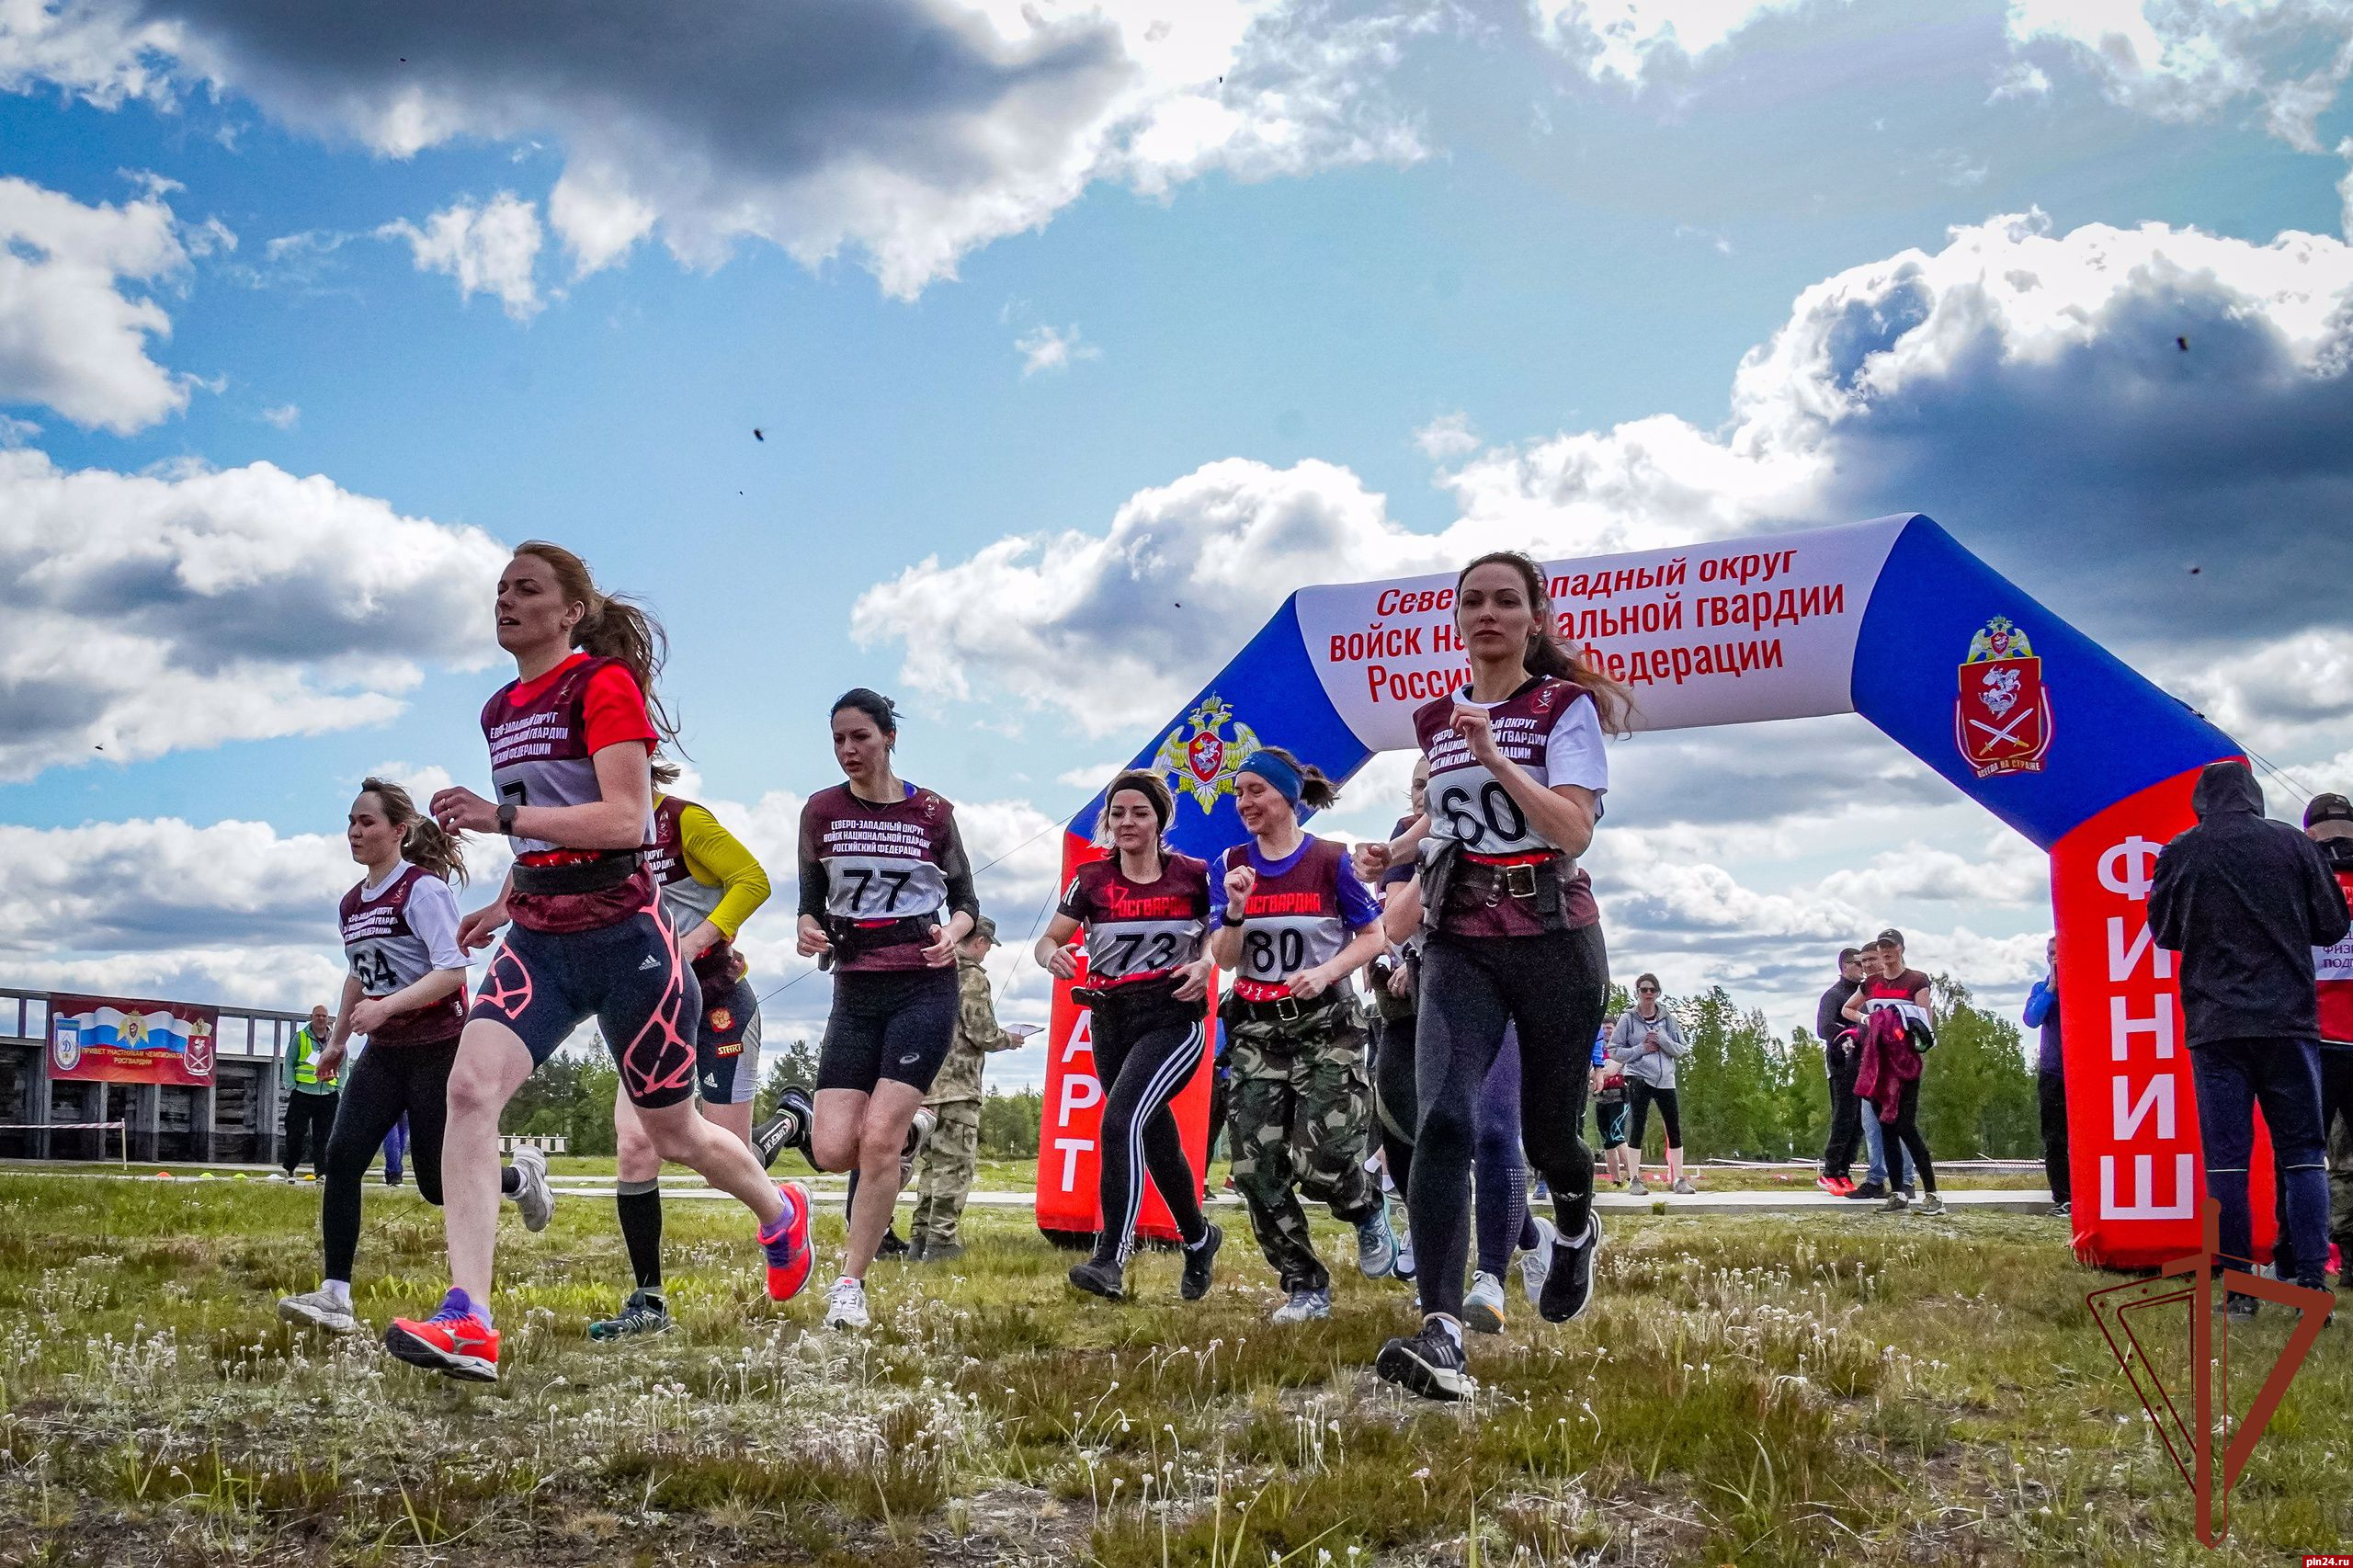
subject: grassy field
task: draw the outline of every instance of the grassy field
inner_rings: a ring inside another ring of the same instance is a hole
[[[499,1300],[505,1381],[486,1389],[425,1377],[363,1343],[325,1343],[278,1324],[275,1298],[315,1283],[315,1187],[92,1180],[0,1172],[0,1562],[643,1564],[681,1562],[1215,1564],[1628,1563],[2255,1563],[2353,1544],[2353,1340],[2334,1329],[2294,1384],[2236,1496],[2231,1544],[2212,1554],[2193,1542],[2186,1492],[2089,1318],[2083,1291],[2109,1280],[2071,1265],[2059,1221],[2007,1214],[1645,1217],[1612,1221],[1595,1311],[1566,1329],[1541,1325],[1517,1298],[1507,1334],[1472,1344],[1479,1396],[1461,1409],[1410,1403],[1364,1370],[1381,1340],[1412,1321],[1405,1288],[1356,1278],[1339,1226],[1323,1237],[1339,1278],[1335,1318],[1297,1330],[1267,1325],[1274,1283],[1243,1234],[1230,1236],[1220,1289],[1194,1308],[1176,1302],[1173,1257],[1141,1261],[1141,1302],[1116,1308],[1072,1294],[1054,1254],[1014,1210],[975,1212],[960,1265],[877,1268],[875,1329],[855,1339],[818,1330],[818,1290],[780,1309],[760,1297],[745,1221],[722,1203],[671,1205],[672,1298],[682,1332],[614,1349],[590,1344],[585,1323],[613,1306],[624,1271],[608,1203],[574,1199],[538,1237],[506,1220]],[[439,1216],[407,1192],[370,1191],[357,1304],[371,1323],[430,1307],[443,1285]],[[2285,1333],[2261,1323],[2234,1341],[2240,1405]]]

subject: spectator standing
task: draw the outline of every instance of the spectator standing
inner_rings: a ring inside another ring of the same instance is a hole
[[[280,1164],[286,1179],[291,1179],[307,1154],[315,1174],[324,1154],[340,1101],[339,1080],[335,1070],[320,1071],[318,1059],[329,1038],[332,1024],[327,1007],[315,1005],[307,1022],[299,1028],[279,1062],[279,1085],[285,1096],[281,1126]]]
[[[1621,1065],[1608,1055],[1608,1042],[1619,1023],[1620,1016],[1611,1016],[1597,1039],[1593,1061],[1592,1085],[1597,1139],[1604,1154],[1606,1177],[1614,1185],[1623,1186],[1630,1177],[1632,1157],[1627,1153],[1629,1115],[1627,1081]]]
[[[1852,1196],[1858,1185],[1851,1179],[1851,1163],[1861,1139],[1861,1106],[1854,1091],[1857,1061],[1854,1028],[1844,1017],[1843,1008],[1860,985],[1863,974],[1859,949],[1846,947],[1838,955],[1838,979],[1824,993],[1818,1002],[1815,1034],[1824,1045],[1831,1112],[1830,1127],[1817,1186],[1833,1196]]]
[[[2037,1086],[2040,1129],[2047,1179],[2053,1199],[2052,1212],[2063,1217],[2072,1213],[2072,1192],[2066,1098],[2055,965],[2056,936],[2046,946],[2046,973],[2031,989],[2024,1012],[2024,1023],[2040,1030]]]
[[[1847,1003],[1844,1014],[1859,1025],[1858,1094],[1870,1104],[1865,1116],[1881,1123],[1882,1140],[1892,1135],[1915,1168],[1925,1197],[1921,1212],[1933,1217],[1945,1213],[1927,1145],[1917,1123],[1925,1053],[1933,1047],[1932,985],[1927,976],[1908,966],[1902,933],[1892,928],[1881,932],[1867,951],[1866,976],[1861,989]],[[1899,1212],[1912,1202],[1908,1187],[1888,1196],[1883,1208]]]
[[[1661,984],[1654,975],[1644,973],[1636,980],[1636,1006],[1621,1016],[1609,1046],[1609,1055],[1622,1066],[1631,1097],[1631,1122],[1628,1145],[1631,1172],[1628,1191],[1638,1196],[1649,1192],[1641,1173],[1642,1153],[1650,1107],[1657,1105],[1665,1132],[1665,1151],[1670,1191],[1689,1196],[1697,1191],[1682,1172],[1682,1144],[1677,1082],[1677,1062],[1688,1052],[1688,1043],[1676,1017],[1661,1006]]]
[[[2339,1256],[2353,1240],[2353,1172],[2346,1168],[2353,1153],[2353,936],[2330,947],[2315,949],[2322,1127],[2326,1146],[2330,1196],[2329,1236],[2332,1254]],[[2340,889],[2353,903],[2353,802],[2339,793],[2315,796],[2304,812],[2305,830]],[[2281,1238],[2290,1235],[2285,1207],[2287,1182],[2275,1182],[2276,1209]],[[2293,1275],[2294,1248],[2283,1243],[2274,1253],[2283,1279]]]
[[[1005,1030],[996,1019],[983,960],[997,939],[994,920],[981,915],[956,951],[961,1006],[952,1043],[924,1102],[936,1112],[937,1121],[916,1164],[915,1177],[917,1198],[911,1221],[911,1262],[948,1262],[963,1255],[958,1231],[961,1212],[976,1179],[984,1056],[1018,1047],[1022,1039]]]
[[[2255,1108],[2260,1105],[2286,1187],[2287,1233],[2298,1284],[2318,1288],[2325,1280],[2327,1193],[2321,1115],[2318,1006],[2313,949],[2336,945],[2348,936],[2347,896],[2305,834],[2264,818],[2261,790],[2244,762],[2211,763],[2202,772],[2191,800],[2199,824],[2169,842],[2158,858],[2148,903],[2155,941],[2180,954],[2180,992],[2204,1148],[2207,1194],[2221,1207],[2220,1244],[2225,1256],[2252,1264],[2252,1238],[2247,1186]],[[2233,1295],[2225,1309],[2234,1317],[2253,1316],[2255,1300]]]

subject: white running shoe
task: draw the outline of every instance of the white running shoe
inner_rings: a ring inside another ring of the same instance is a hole
[[[915,1163],[938,1124],[938,1113],[929,1107],[918,1108],[912,1121],[900,1161],[901,1187],[903,1190],[910,1184]]]
[[[1389,1220],[1387,1199],[1383,1197],[1376,1212],[1355,1226],[1358,1251],[1358,1267],[1365,1278],[1375,1279],[1388,1277],[1394,1271],[1397,1256],[1397,1244]]]
[[[842,1278],[827,1290],[824,1324],[829,1329],[864,1330],[871,1324],[863,1281]]]
[[[1410,1282],[1415,1277],[1416,1266],[1412,1233],[1408,1230],[1395,1233],[1396,1257],[1392,1272],[1394,1278]]]
[[[1331,1293],[1328,1288],[1293,1290],[1270,1315],[1270,1322],[1279,1324],[1291,1324],[1312,1320],[1328,1318],[1331,1313]]]
[[[514,1199],[527,1231],[537,1233],[544,1230],[550,1221],[554,1205],[554,1194],[549,1184],[545,1153],[537,1147],[527,1145],[517,1150],[511,1165],[518,1176],[518,1186]]]
[[[1539,1233],[1538,1244],[1533,1250],[1521,1254],[1518,1262],[1525,1296],[1531,1305],[1539,1303],[1545,1281],[1552,1268],[1554,1245],[1558,1239],[1558,1232],[1552,1221],[1536,1216],[1534,1222]]]
[[[358,1333],[360,1326],[350,1306],[322,1287],[310,1292],[283,1298],[278,1304],[278,1314],[283,1321],[312,1326],[332,1335],[346,1335]]]
[[[1472,1285],[1465,1297],[1461,1317],[1465,1327],[1484,1334],[1500,1334],[1505,1326],[1504,1290],[1501,1279],[1495,1275],[1483,1271],[1473,1273]]]

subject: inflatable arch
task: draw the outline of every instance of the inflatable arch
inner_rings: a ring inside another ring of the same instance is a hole
[[[2203,765],[2242,754],[2231,740],[1980,562],[1924,515],[1798,533],[1546,564],[1562,633],[1635,690],[1641,729],[1664,730],[1856,711],[2050,855],[2070,1101],[2075,1250],[2086,1262],[2140,1267],[2197,1249],[2203,1173],[2171,954],[2152,942],[2145,903],[2157,848],[2191,824],[2190,791]],[[1299,589],[1171,724],[1154,735],[1131,766],[1158,768],[1178,795],[1172,842],[1207,858],[1245,837],[1231,803],[1233,766],[1256,744],[1279,744],[1342,779],[1379,752],[1410,747],[1413,710],[1465,679],[1468,665],[1454,637],[1450,575]],[[1086,1018],[1061,983],[1054,997],[1037,1199],[1039,1225],[1051,1233],[1097,1228],[1095,1144],[1102,1090],[1093,1078]],[[1188,1149],[1204,1150],[1210,1073],[1198,1073],[1176,1107]],[[1090,857],[1100,794],[1067,824],[1063,875]],[[1147,1199],[1146,1229],[1174,1234],[1156,1192]],[[2268,1238],[2270,1205],[2256,1194],[2258,1230]]]

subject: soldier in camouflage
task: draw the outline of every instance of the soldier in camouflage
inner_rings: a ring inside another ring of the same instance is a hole
[[[1301,1198],[1326,1203],[1336,1218],[1358,1225],[1383,1208],[1376,1178],[1365,1169],[1373,1128],[1367,1033],[1356,1003],[1344,998],[1292,1024],[1273,1020],[1229,1022],[1228,1047],[1233,1065],[1229,1109],[1233,1183],[1250,1210],[1256,1238],[1287,1292],[1329,1290],[1329,1273],[1314,1251]]]
[[[1018,1047],[1022,1040],[1001,1028],[994,1013],[991,988],[982,960],[997,939],[993,920],[983,915],[958,950],[960,1012],[954,1040],[925,1101],[938,1119],[917,1163],[915,1176],[917,1199],[912,1221],[911,1261],[945,1262],[962,1255],[957,1231],[961,1213],[976,1177],[984,1055]]]

